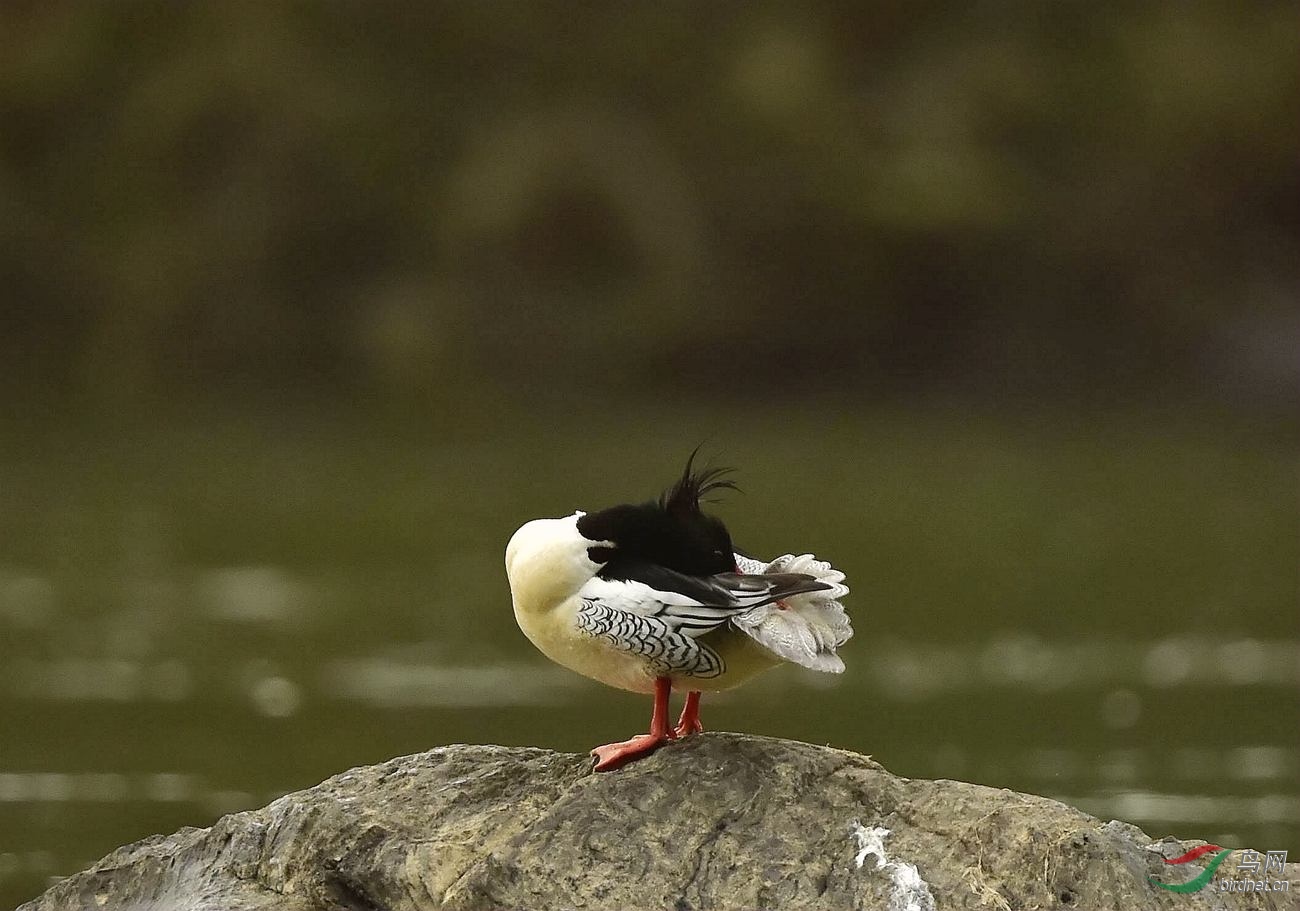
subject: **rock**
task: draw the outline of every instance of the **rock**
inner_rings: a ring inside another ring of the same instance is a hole
[[[257,810],[224,817],[209,829],[188,828],[119,849],[86,871],[59,882],[20,911],[106,908],[178,911],[370,911],[502,909],[890,909],[894,911],[1067,908],[1089,909],[1288,908],[1295,904],[1288,894],[1227,894],[1212,884],[1197,894],[1169,893],[1148,883],[1148,875],[1178,883],[1203,864],[1164,865],[1198,842],[1153,842],[1133,825],[1101,821],[1049,799],[959,782],[899,779],[865,756],[807,744],[732,734],[705,734],[677,743],[615,773],[592,774],[588,757],[528,748],[452,745],[345,773]],[[1295,883],[1299,864],[1287,868]]]

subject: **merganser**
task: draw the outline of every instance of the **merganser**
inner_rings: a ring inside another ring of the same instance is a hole
[[[828,673],[842,673],[845,667],[836,650],[852,636],[851,624],[839,600],[848,593],[842,573],[809,554],[786,554],[766,563],[737,553],[725,524],[701,510],[701,496],[735,486],[725,469],[693,470],[693,453],[682,475],[657,501],[619,505],[596,512],[526,522],[511,538],[504,554],[516,620],[523,633],[543,654],[560,665],[611,686],[655,696],[649,733],[592,749],[596,771],[612,770],[649,753],[671,740],[704,730],[698,717],[701,692],[730,689],[785,661]],[[688,693],[676,728],[668,728],[669,695],[674,686]]]

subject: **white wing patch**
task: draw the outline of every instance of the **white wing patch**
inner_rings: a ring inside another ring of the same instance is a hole
[[[748,607],[747,601],[761,600],[760,593],[739,596],[734,604],[707,604],[684,593],[658,590],[643,582],[632,580],[611,580],[595,577],[582,587],[578,595],[585,600],[601,604],[613,609],[645,617],[657,618],[672,630],[688,637],[696,638],[717,628]],[[720,593],[719,600],[725,600],[725,593]]]

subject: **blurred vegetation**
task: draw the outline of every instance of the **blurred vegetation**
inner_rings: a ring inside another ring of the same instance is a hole
[[[1300,64],[1294,3],[834,3],[729,5],[26,2],[0,8],[0,402],[108,413],[201,401],[264,407],[285,399],[350,400],[437,412],[449,403],[570,391],[692,393],[708,397],[830,390],[875,401],[956,393],[985,401],[1082,399],[1110,403],[1170,396],[1286,407],[1300,387],[1300,322],[1294,305],[1300,259],[1297,87]]]

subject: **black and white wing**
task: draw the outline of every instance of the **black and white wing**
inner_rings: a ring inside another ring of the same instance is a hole
[[[653,564],[619,565],[612,574],[605,573],[590,580],[579,592],[580,597],[629,613],[660,619],[673,630],[693,638],[705,635],[743,612],[798,594],[823,590],[830,586],[810,575],[799,573],[768,573],[764,574],[724,573],[704,577],[690,576]]]
[[[709,646],[674,629],[660,618],[642,615],[597,601],[584,599],[577,615],[577,628],[587,635],[604,641],[618,650],[642,656],[658,675],[681,675],[705,678],[718,677],[725,669],[722,658]]]
[[[583,601],[578,617],[579,629],[624,651],[643,655],[657,671],[703,677],[716,677],[724,670],[721,658],[699,638],[750,610],[798,594],[821,590],[828,586],[811,576],[797,573],[751,574],[727,573],[706,577],[691,577],[650,563],[618,566],[612,577],[596,576],[578,592]]]

